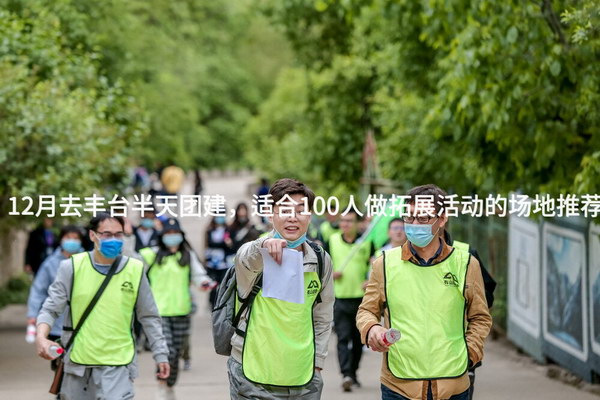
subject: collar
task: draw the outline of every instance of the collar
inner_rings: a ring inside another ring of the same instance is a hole
[[[440,246],[436,252],[433,257],[426,261],[421,258],[416,252],[408,240],[402,247],[402,260],[412,262],[417,265],[428,266],[434,265],[442,261],[447,258],[452,251],[452,247],[445,243],[440,239]]]
[[[361,236],[357,234],[352,242],[347,242],[343,235],[343,234],[340,233],[341,237],[343,242],[347,244],[355,244],[358,240],[360,237]]]

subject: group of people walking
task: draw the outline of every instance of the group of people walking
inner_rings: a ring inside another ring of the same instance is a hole
[[[483,358],[483,343],[491,328],[490,311],[494,282],[482,266],[477,253],[467,244],[452,240],[447,230],[448,218],[437,205],[434,213],[421,208],[416,198],[423,195],[442,196],[446,193],[434,184],[416,187],[408,192],[409,216],[391,219],[388,228],[389,243],[379,249],[361,233],[361,217],[354,211],[338,218],[331,216],[312,235],[310,210],[316,196],[304,183],[286,178],[273,183],[268,192],[275,205],[269,221],[273,229],[262,234],[251,224],[247,207],[239,205],[232,224],[217,216],[208,225],[204,264],[195,253],[176,219],[164,220],[159,230],[152,214],[145,215],[133,233],[136,239],[135,253],[124,255],[123,246],[127,223],[121,218],[99,213],[90,223],[89,239],[94,249],[83,251],[81,232],[73,227],[64,227],[58,238],[59,247],[47,259],[35,279],[29,305],[29,319],[37,325],[37,351],[42,358],[53,359],[52,346],[64,347],[61,399],[133,399],[133,379],[137,376],[134,322],[140,325],[156,363],[159,399],[174,399],[180,359],[189,340],[192,311],[195,307],[194,290],[212,290],[211,301],[215,307],[228,285],[235,285],[236,316],[231,321],[230,354],[227,364],[231,399],[320,399],[323,386],[322,372],[332,330],[337,335],[337,352],[343,393],[361,388],[358,372],[364,346],[383,354],[381,373],[381,399],[438,399],[467,400],[472,394],[475,370]],[[291,254],[284,249],[300,252],[304,277],[303,299],[300,303],[264,296],[262,288],[265,256],[280,264]],[[296,201],[294,212],[279,213],[277,201],[288,197]],[[384,339],[389,328],[400,332],[400,340],[392,344]]]

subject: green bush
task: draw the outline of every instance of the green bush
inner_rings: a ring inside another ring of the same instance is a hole
[[[4,286],[0,288],[0,309],[9,304],[25,304],[27,301],[31,280],[27,275],[23,274],[19,276],[11,278]]]

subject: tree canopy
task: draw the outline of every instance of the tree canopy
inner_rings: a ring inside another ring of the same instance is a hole
[[[269,0],[262,2],[264,12],[285,31],[299,62],[292,79],[280,79],[270,98],[261,106],[259,114],[249,125],[249,132],[258,131],[264,135],[272,128],[277,136],[272,145],[286,151],[291,141],[314,144],[298,165],[293,157],[284,170],[295,170],[301,178],[314,179],[317,184],[333,183],[356,189],[362,173],[361,151],[367,131],[372,130],[377,138],[383,177],[408,185],[434,182],[461,194],[518,191],[533,193],[598,192],[600,188],[600,111],[599,4],[592,1],[569,1],[509,2],[452,0],[447,1],[371,0],[292,0],[284,2]],[[277,172],[269,159],[258,159],[259,146],[252,156],[260,166],[273,174]],[[273,109],[284,109],[284,114],[273,115]],[[314,176],[315,165],[320,172],[319,177]]]

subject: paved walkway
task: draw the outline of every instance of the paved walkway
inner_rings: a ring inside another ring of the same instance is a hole
[[[535,365],[498,342],[490,342],[487,346],[485,366],[479,369],[476,398],[484,400],[514,400],[518,399],[563,400],[598,400],[598,397],[545,377],[545,368]],[[0,400],[34,400],[53,399],[46,393],[52,378],[48,363],[36,357],[34,347],[24,342],[24,329],[0,329]],[[181,374],[176,390],[178,400],[224,400],[228,398],[228,385],[226,369],[226,358],[215,354],[212,348],[208,307],[201,307],[194,318],[194,329],[192,345],[192,370]],[[323,400],[380,399],[378,380],[381,356],[369,350],[365,351],[359,374],[363,387],[349,394],[340,392],[341,378],[337,371],[334,335],[330,343],[330,353],[323,373],[325,382]],[[144,353],[139,357],[140,376],[136,381],[136,399],[153,400],[156,384],[153,377],[154,363],[149,353]],[[21,306],[11,306],[9,312],[3,310],[4,320],[8,320],[7,313],[13,320],[26,310]],[[199,298],[199,304],[207,304],[207,298],[203,293]]]
[[[476,399],[489,400],[519,400],[523,399],[558,400],[598,400],[598,397],[545,377],[545,368],[537,366],[527,359],[517,355],[513,350],[497,342],[489,342],[486,349],[485,366],[478,370]],[[47,393],[52,377],[48,363],[36,357],[34,346],[25,343],[24,334],[25,306],[10,306],[0,312],[0,400],[34,400],[53,399]],[[182,372],[176,390],[178,400],[224,400],[228,398],[228,384],[226,368],[226,358],[215,354],[213,350],[206,293],[198,296],[199,311],[194,318],[194,330],[192,338],[192,371]],[[323,374],[325,382],[323,400],[380,399],[378,380],[381,360],[381,355],[366,349],[358,376],[364,387],[352,393],[341,393],[340,387],[341,381],[336,362],[335,339],[333,335],[330,345],[330,353]],[[256,180],[251,176],[234,177],[205,179],[205,194],[222,194],[228,199],[228,207],[234,207],[239,201],[251,199],[247,187]],[[136,381],[136,399],[153,400],[156,384],[154,377],[154,363],[149,353],[143,353],[139,359],[140,376]],[[183,220],[183,225],[194,248],[201,252],[206,222],[191,218]]]

